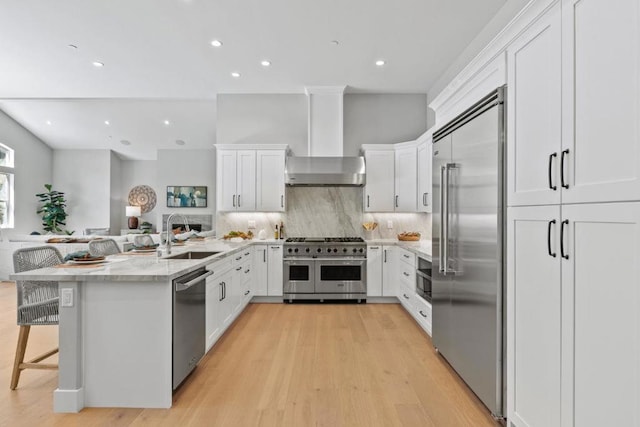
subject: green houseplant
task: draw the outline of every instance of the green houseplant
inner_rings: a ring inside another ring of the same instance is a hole
[[[44,187],[46,188],[47,192],[36,194],[42,206],[35,213],[42,214],[43,226],[45,231],[50,233],[57,232],[64,232],[67,234],[73,234],[73,231],[69,232],[60,227],[66,225],[66,220],[67,214],[65,210],[66,204],[64,193],[52,189],[52,184],[45,184]]]

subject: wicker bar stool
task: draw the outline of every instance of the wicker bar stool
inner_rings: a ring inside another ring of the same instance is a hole
[[[10,387],[13,391],[17,387],[21,371],[25,369],[58,369],[58,364],[45,364],[40,362],[58,352],[58,347],[24,363],[24,358],[31,325],[57,325],[59,321],[59,306],[58,281],[16,281],[17,295],[17,323],[20,327],[18,340]],[[13,255],[14,269],[16,273],[62,264],[64,259],[56,248],[49,246],[42,246],[16,250]]]
[[[105,256],[110,255],[117,254],[121,252],[115,240],[111,239],[96,239],[90,241],[88,245],[89,252],[91,256]]]
[[[156,245],[152,237],[148,235],[138,235],[134,237],[134,245],[138,247],[145,246],[152,246]]]

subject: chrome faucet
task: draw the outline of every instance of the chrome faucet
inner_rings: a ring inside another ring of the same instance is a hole
[[[168,216],[166,223],[166,253],[171,255],[171,230],[170,225],[171,227],[171,221],[174,216],[178,216],[182,217],[186,232],[190,231],[188,224],[187,219],[183,214],[177,213],[173,213]]]

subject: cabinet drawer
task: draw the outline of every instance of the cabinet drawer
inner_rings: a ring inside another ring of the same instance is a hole
[[[415,258],[416,258],[414,253],[410,251],[400,247],[398,247],[398,258],[413,269],[415,269],[416,261],[415,263]]]
[[[225,273],[227,271],[232,268],[233,262],[233,256],[228,256],[224,258],[211,264],[207,265],[206,269],[213,272],[214,274],[213,276],[214,278],[221,274]]]
[[[427,329],[429,333],[431,332],[432,318],[432,310],[431,305],[420,297],[416,295],[414,299],[414,310],[413,315],[418,322],[423,326],[423,328]]]
[[[416,278],[415,268],[405,263],[399,263],[397,273],[400,282],[406,286],[411,289],[415,289]]]
[[[415,293],[406,286],[402,285],[399,290],[398,294],[398,298],[401,303],[410,314],[414,315],[414,303],[416,298]]]
[[[246,247],[232,254],[231,257],[233,260],[234,265],[238,265],[243,263],[246,261],[251,259],[251,249],[250,247]]]
[[[252,275],[252,264],[250,259],[249,259],[240,266],[241,268],[240,272],[242,279],[242,283],[245,283],[251,279]]]

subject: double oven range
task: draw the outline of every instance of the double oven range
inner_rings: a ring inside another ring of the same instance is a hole
[[[313,300],[322,302],[326,300],[347,300],[366,301],[366,244],[362,238],[345,237],[347,238],[288,238],[284,244],[284,281],[283,285],[284,301],[292,302],[296,300]]]

